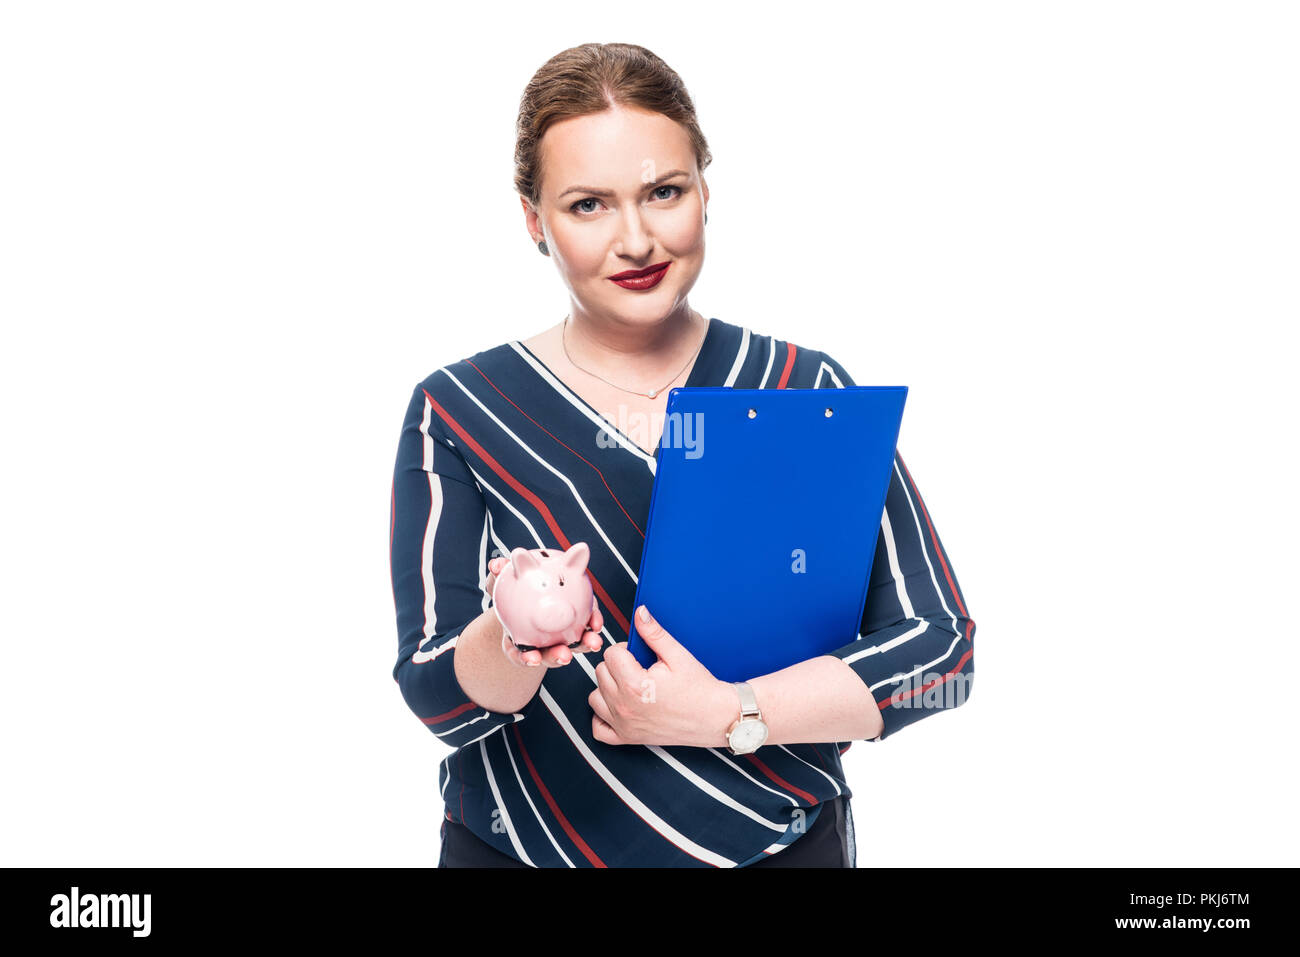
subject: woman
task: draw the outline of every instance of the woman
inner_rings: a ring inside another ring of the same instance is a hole
[[[390,553],[400,650],[394,676],[409,707],[453,752],[440,765],[443,866],[855,866],[850,797],[839,757],[853,740],[879,740],[935,711],[960,704],[972,673],[974,625],[932,522],[900,456],[896,456],[861,629],[834,652],[736,686],[717,680],[650,616],[637,627],[661,659],[647,673],[625,647],[667,398],[671,387],[835,388],[854,384],[831,356],[700,315],[686,301],[703,265],[709,150],[678,74],[647,49],[628,44],[586,44],[555,56],[531,79],[520,104],[515,178],[530,236],[554,262],[570,294],[570,315],[528,340],[509,342],[440,368],[415,387],[400,438],[392,494]],[[582,644],[521,652],[504,632],[490,604],[497,575],[513,548],[564,548],[586,541],[596,603]],[[742,707],[768,734],[757,751],[739,739]],[[653,677],[653,696],[642,693],[644,677]]]

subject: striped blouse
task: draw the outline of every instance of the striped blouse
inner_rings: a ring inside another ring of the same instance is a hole
[[[840,758],[851,742],[769,744],[740,757],[723,748],[605,744],[592,737],[589,698],[602,652],[579,654],[566,666],[547,670],[535,697],[518,714],[489,711],[468,698],[452,668],[458,636],[492,604],[484,590],[489,559],[518,547],[566,549],[579,540],[590,545],[589,575],[603,615],[606,647],[627,638],[659,450],[650,455],[570,389],[520,341],[511,341],[436,370],[414,388],[400,435],[391,494],[390,559],[399,651],[393,675],[409,708],[451,750],[440,765],[442,812],[506,855],[536,867],[743,866],[779,852],[812,825],[823,801],[852,796]],[[960,705],[971,687],[975,626],[927,509],[901,457],[896,454],[859,633],[834,651],[868,685],[884,721],[882,739],[930,714]],[[831,356],[712,318],[686,385],[749,388],[838,388],[855,384]]]

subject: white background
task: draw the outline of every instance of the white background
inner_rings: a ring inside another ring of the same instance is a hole
[[[513,125],[522,86],[553,53],[591,40],[639,42],[665,58],[687,81],[713,154],[707,264],[690,302],[702,313],[833,354],[860,383],[911,386],[900,448],[920,487],[977,623],[976,683],[968,704],[847,753],[861,865],[1297,865],[1295,813],[1295,341],[1300,211],[1297,8],[1281,3],[529,4],[224,2],[9,3],[0,8],[0,387],[3,391],[2,863],[9,865],[430,865],[437,861],[441,745],[407,708],[391,677],[397,646],[387,557],[390,477],[410,388],[437,367],[559,322],[568,305],[553,264],[531,244],[512,182]]]

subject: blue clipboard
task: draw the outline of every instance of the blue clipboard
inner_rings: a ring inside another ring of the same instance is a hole
[[[858,638],[908,388],[902,386],[852,386],[836,389],[736,389],[729,387],[681,387],[670,390],[633,610],[644,603],[662,626],[722,681],[744,681],[829,652]],[[638,633],[633,615],[627,647],[645,668],[658,659]]]

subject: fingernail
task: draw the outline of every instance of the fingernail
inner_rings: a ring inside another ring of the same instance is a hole
[[[649,622],[649,614],[646,606],[643,605],[638,608],[637,617],[641,622]]]

